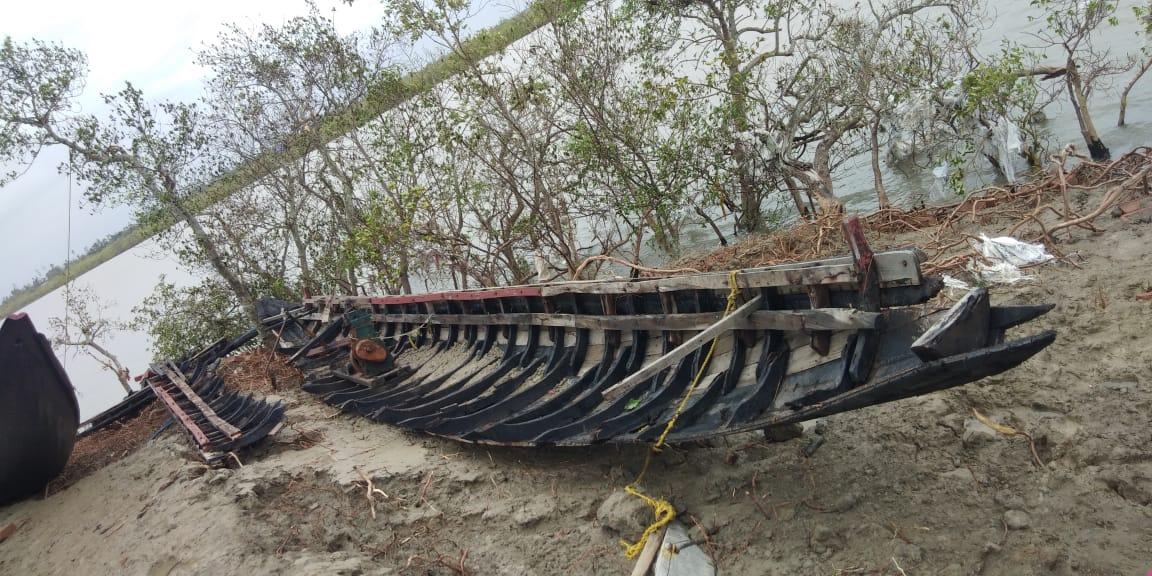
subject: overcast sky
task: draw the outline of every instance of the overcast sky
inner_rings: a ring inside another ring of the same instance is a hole
[[[33,38],[61,43],[86,52],[89,62],[88,84],[81,100],[83,111],[99,112],[99,94],[116,92],[129,80],[150,99],[194,100],[200,93],[200,82],[207,72],[193,63],[196,50],[213,41],[226,24],[235,23],[250,29],[262,23],[282,23],[309,10],[304,0],[198,0],[194,2],[163,2],[136,0],[109,0],[102,2],[70,0],[37,0],[6,3],[0,21],[0,37],[10,36],[19,43]],[[16,285],[22,285],[66,258],[69,178],[55,173],[64,151],[49,151],[18,181],[0,189],[0,300]],[[131,214],[126,210],[107,210],[93,215],[89,208],[79,206],[80,190],[73,189],[74,201],[71,246],[72,254],[80,254],[95,241],[131,224]],[[369,27],[378,22],[383,11],[378,0],[356,0],[352,7],[339,0],[315,0],[322,14],[331,15],[342,34]]]

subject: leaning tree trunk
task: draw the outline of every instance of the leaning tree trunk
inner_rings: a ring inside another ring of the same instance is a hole
[[[842,202],[834,195],[831,174],[830,152],[831,148],[839,139],[843,133],[843,128],[838,125],[831,126],[816,148],[811,169],[805,171],[800,174],[809,184],[809,189],[815,196],[816,201],[823,215],[841,214],[844,210]]]
[[[1101,140],[1091,118],[1087,96],[1085,93],[1081,76],[1074,60],[1069,58],[1066,65],[1066,83],[1074,110],[1076,114],[1082,135],[1087,145],[1092,160],[1098,162],[1110,159],[1110,151]]]
[[[73,341],[64,339],[53,343],[65,347],[74,347],[82,349],[90,357],[103,367],[115,374],[119,383],[128,395],[135,391],[131,388],[128,370],[124,368],[118,358],[108,350],[100,345],[91,337],[86,337],[83,341]]]
[[[179,218],[187,224],[194,238],[212,267],[222,278],[239,301],[247,321],[252,326],[256,328],[262,340],[268,338],[268,330],[263,326],[256,307],[256,300],[253,294],[234,271],[230,268],[210,237],[193,214],[186,209],[179,201],[174,200],[170,203]],[[169,190],[170,197],[174,198],[174,191]]]
[[[874,184],[876,192],[879,210],[890,208],[890,202],[886,192],[880,167],[879,152],[879,140],[878,136],[879,126],[879,120],[872,123],[870,134],[871,158],[871,163],[874,179]]]
[[[1152,65],[1152,58],[1148,58],[1140,65],[1135,75],[1128,83],[1122,91],[1119,103],[1119,110],[1117,126],[1123,127],[1126,121],[1125,118],[1126,114],[1127,100],[1129,93],[1134,86],[1149,69]]]
[[[130,385],[128,371],[123,367],[118,358],[106,349],[91,340],[83,344],[90,347],[106,359],[104,361],[99,358],[95,359],[115,374],[118,381],[127,394],[131,395],[134,391]]]

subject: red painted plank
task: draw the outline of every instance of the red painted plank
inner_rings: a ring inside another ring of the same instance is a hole
[[[512,297],[541,297],[541,290],[540,286],[524,286],[520,287],[495,288],[478,290],[456,291],[409,295],[394,295],[363,297],[344,296],[328,297],[318,297],[304,300],[306,303],[321,307],[327,303],[333,303],[345,305],[367,304],[374,305],[395,305],[443,301],[472,301],[497,298]]]
[[[179,405],[162,386],[162,380],[159,380],[155,383],[150,381],[149,383],[156,395],[169,407],[171,412],[179,418],[185,427],[193,435],[199,446],[199,448],[203,448],[209,444],[209,440],[206,435],[186,413],[181,409]]]

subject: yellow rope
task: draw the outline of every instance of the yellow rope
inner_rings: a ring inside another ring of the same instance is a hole
[[[411,346],[415,348],[417,344],[415,337],[416,334],[426,329],[435,315],[429,315],[422,324],[406,332],[398,334],[392,337],[398,340],[407,337]]]
[[[698,371],[681,400],[677,409],[656,442],[649,447],[642,469],[634,481],[624,487],[625,492],[642,500],[653,508],[654,520],[645,530],[636,543],[621,539],[620,544],[625,547],[625,557],[632,560],[640,553],[651,534],[667,524],[677,515],[674,507],[666,500],[647,496],[634,487],[643,480],[649,466],[652,454],[659,452],[686,406],[689,399],[705,373],[715,350],[719,337],[713,339],[706,355]],[[739,293],[736,271],[730,271],[729,276],[730,292],[728,296],[726,309],[723,316],[727,317],[735,309]]]

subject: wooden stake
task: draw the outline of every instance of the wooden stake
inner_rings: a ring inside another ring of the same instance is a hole
[[[649,536],[638,558],[631,575],[632,576],[645,576],[649,571],[661,547],[667,527],[667,523]]]
[[[736,323],[749,315],[758,308],[761,302],[762,296],[758,295],[730,314],[666,354],[650,363],[617,384],[604,391],[603,398],[610,400],[629,392],[635,386],[653,376],[663,369],[669,366],[703,346],[726,331],[731,330]]]

